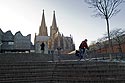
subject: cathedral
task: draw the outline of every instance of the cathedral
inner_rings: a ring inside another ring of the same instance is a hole
[[[70,52],[74,50],[75,50],[75,45],[73,39],[74,38],[70,35],[68,38],[66,35],[66,37],[62,34],[59,32],[59,28],[57,26],[56,20],[55,11],[53,11],[53,16],[52,25],[50,27],[50,35],[48,35],[48,32],[45,20],[44,9],[43,11],[41,24],[39,28],[39,33],[37,34],[35,33],[34,43],[35,47],[35,52],[37,53],[41,53],[41,46],[40,48],[41,43],[44,43],[45,45],[45,49],[44,53],[47,54],[51,54],[52,52],[56,54],[59,49],[61,53],[65,54]]]

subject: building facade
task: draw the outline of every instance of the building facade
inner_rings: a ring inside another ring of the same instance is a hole
[[[94,44],[89,46],[90,47],[90,51],[94,53],[105,54],[106,53],[125,53],[125,35],[124,33],[121,37],[120,35],[118,39],[119,41],[119,42],[115,40],[117,39],[111,39],[112,44],[111,47],[111,52],[110,51],[109,44],[108,40],[102,42],[98,42]]]
[[[63,53],[67,53],[71,51],[75,50],[75,45],[73,41],[73,38],[70,34],[70,37],[66,37],[62,34],[59,32],[59,28],[57,26],[55,12],[54,10],[53,15],[52,25],[50,27],[50,36],[48,36],[48,32],[45,20],[44,9],[43,11],[41,24],[39,28],[39,32],[37,36],[35,33],[34,43],[35,47],[35,51],[36,53],[40,53],[41,52],[40,47],[40,45],[43,41],[45,44],[45,53],[47,54],[52,52],[57,53],[55,52],[60,49],[57,49],[60,48],[61,52]]]
[[[10,30],[5,32],[5,34],[0,28],[0,51],[1,53],[10,52],[22,52],[29,51],[30,52],[32,44],[31,41],[31,35],[30,34],[26,36],[23,36],[19,30],[17,33],[16,32],[14,36]]]

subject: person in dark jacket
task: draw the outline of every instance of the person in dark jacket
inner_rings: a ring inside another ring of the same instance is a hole
[[[87,39],[83,40],[85,41],[82,41],[79,47],[79,51],[80,53],[79,52],[80,60],[82,59],[85,52],[85,49],[88,49],[89,51],[89,48],[87,44]]]
[[[40,44],[41,48],[42,54],[44,54],[45,44],[42,42],[41,46]]]

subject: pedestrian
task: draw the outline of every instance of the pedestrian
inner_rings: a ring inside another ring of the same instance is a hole
[[[80,60],[84,57],[85,50],[88,49],[89,51],[89,48],[87,44],[87,39],[83,40],[85,41],[82,41],[79,47],[79,50],[80,54],[79,52]]]
[[[44,54],[45,44],[42,42],[43,43],[39,46],[41,46],[41,50],[42,54]]]

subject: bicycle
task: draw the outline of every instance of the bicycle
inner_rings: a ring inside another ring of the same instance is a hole
[[[88,53],[89,53],[87,49],[86,48],[84,53],[83,56],[80,56],[80,51],[78,50],[77,49],[75,55],[80,59],[77,61],[81,61],[81,59],[85,59],[84,60],[84,61],[91,60],[91,58]],[[81,57],[82,57],[83,58],[81,58]]]

